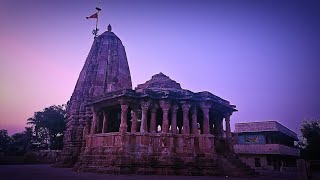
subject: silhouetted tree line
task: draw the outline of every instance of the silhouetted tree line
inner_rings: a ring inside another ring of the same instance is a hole
[[[25,131],[9,136],[7,130],[3,129],[0,130],[0,152],[6,155],[22,155],[29,151],[34,150],[48,149],[55,150],[61,150],[63,146],[63,132],[65,128],[65,123],[66,105],[52,105],[54,106],[47,107],[40,111],[34,113],[33,117],[27,119],[27,124],[32,126],[30,127],[26,127]]]
[[[302,139],[298,144],[301,150],[301,157],[308,160],[320,160],[320,120],[313,120],[309,121],[304,121],[302,124],[300,129],[302,134]]]

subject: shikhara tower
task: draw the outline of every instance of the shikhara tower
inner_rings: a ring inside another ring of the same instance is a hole
[[[107,31],[95,38],[93,44],[68,105],[66,130],[64,136],[64,146],[58,166],[70,167],[82,171],[93,171],[120,174],[130,173],[137,174],[165,174],[188,175],[250,174],[251,170],[239,160],[233,156],[232,136],[230,126],[230,118],[233,112],[238,111],[229,102],[209,92],[194,92],[182,88],[178,83],[162,73],[156,74],[148,82],[138,85],[133,91],[125,49],[120,40],[111,30],[110,24]],[[222,130],[224,121],[226,129]]]
[[[62,162],[69,166],[73,165],[79,155],[84,144],[83,134],[87,133],[87,127],[90,126],[92,115],[90,107],[86,105],[88,101],[95,97],[101,96],[106,93],[122,89],[132,89],[132,85],[129,67],[124,46],[121,41],[112,31],[111,25],[109,25],[107,31],[95,38],[89,54],[81,71],[73,93],[67,106],[67,111],[66,130],[64,136],[64,147],[62,152],[61,161]]]

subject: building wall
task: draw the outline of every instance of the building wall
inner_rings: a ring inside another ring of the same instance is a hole
[[[259,154],[255,155],[249,154],[241,154],[243,155],[239,155],[239,157],[242,161],[253,169],[260,170],[265,170],[284,171],[290,171],[292,172],[297,170],[296,158],[291,156],[275,155],[267,155]],[[257,160],[260,162],[260,166],[257,166]]]
[[[243,162],[249,166],[253,169],[262,170],[274,170],[273,166],[269,165],[268,166],[267,156],[265,155],[241,155],[240,158],[242,161]],[[260,160],[260,167],[257,167],[255,161],[256,158],[259,158]]]
[[[286,155],[298,157],[300,156],[300,150],[296,148],[290,147],[284,145],[278,144],[236,144],[235,143],[234,148],[235,153],[240,154],[258,154],[281,155]]]

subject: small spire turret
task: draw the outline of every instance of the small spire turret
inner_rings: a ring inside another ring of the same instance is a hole
[[[112,28],[110,24],[109,24],[107,29],[108,29],[109,32],[113,31],[112,30]]]

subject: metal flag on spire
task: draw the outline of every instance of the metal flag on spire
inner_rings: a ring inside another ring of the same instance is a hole
[[[90,16],[86,17],[88,19],[95,18],[96,20],[96,27],[95,28],[92,32],[92,34],[95,36],[93,37],[97,37],[99,29],[97,28],[98,26],[99,13],[101,10],[102,9],[98,6],[100,6],[100,2],[99,2],[97,7],[96,8],[97,12]]]

